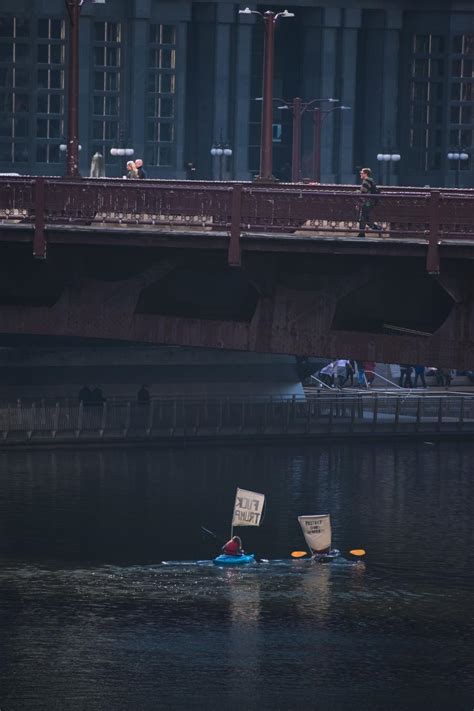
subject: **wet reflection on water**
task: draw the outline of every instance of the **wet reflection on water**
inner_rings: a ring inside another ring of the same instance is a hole
[[[13,452],[0,454],[0,658],[2,662],[0,708],[8,711],[134,709],[310,709],[400,710],[471,708],[474,696],[472,587],[474,557],[472,444],[363,444],[306,447],[34,452]],[[261,491],[267,494],[267,510],[261,530],[241,529],[246,549],[271,562],[237,570],[218,568],[210,562],[228,536],[235,486]],[[289,558],[289,552],[304,546],[296,516],[323,511],[332,513],[334,544],[343,551],[343,559],[327,566]],[[367,549],[367,557],[359,563],[347,553],[356,546]],[[202,524],[218,536],[201,536]]]

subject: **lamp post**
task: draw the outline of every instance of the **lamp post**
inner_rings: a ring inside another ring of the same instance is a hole
[[[81,9],[84,0],[65,0],[70,22],[69,39],[68,87],[67,130],[67,140],[66,144],[67,156],[66,177],[71,178],[75,178],[80,177],[79,168],[79,123],[78,119],[79,101],[79,21]],[[95,4],[104,4],[106,0],[87,0]]]
[[[347,110],[351,110],[351,106],[339,105],[323,111],[320,107],[314,107],[313,112],[313,149],[312,172],[312,178],[315,183],[320,183],[321,177],[321,128],[322,120],[337,110],[345,111]]]
[[[226,164],[227,160],[233,153],[230,147],[227,142],[223,143],[221,138],[221,142],[214,142],[210,150],[210,154],[214,159],[217,158],[219,162],[218,175],[219,173],[219,180],[222,181],[223,179],[224,165]]]
[[[274,48],[274,34],[276,21],[280,18],[291,18],[295,15],[286,10],[276,13],[269,10],[263,13],[247,8],[239,10],[239,14],[255,14],[263,18],[264,26],[264,47],[263,70],[263,91],[260,158],[260,168],[259,181],[276,181],[272,173],[272,157],[273,143],[272,139],[273,97]]]
[[[391,183],[391,167],[392,163],[399,162],[401,159],[401,155],[397,153],[390,153],[377,153],[377,159],[381,168],[385,163],[386,167],[386,172],[385,183],[390,186]],[[383,174],[383,169],[381,169],[381,183],[384,179]]]
[[[463,149],[457,149],[453,152],[449,152],[447,155],[448,160],[450,161],[452,166],[454,163],[455,173],[455,187],[459,189],[459,175],[461,168],[461,162],[469,160],[469,154]]]
[[[315,104],[326,102],[337,103],[340,99],[330,98],[317,98],[303,103],[300,97],[296,97],[290,102],[280,99],[276,99],[284,105],[277,107],[282,110],[287,109],[291,111],[293,116],[292,151],[292,182],[299,182],[301,179],[301,123],[303,115],[308,109],[311,110]],[[334,107],[337,108],[349,108],[347,107]]]

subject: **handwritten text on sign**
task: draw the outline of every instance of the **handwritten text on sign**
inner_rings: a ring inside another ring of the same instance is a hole
[[[265,496],[264,495],[249,491],[238,489],[237,492],[234,507],[233,519],[232,526],[260,526]]]

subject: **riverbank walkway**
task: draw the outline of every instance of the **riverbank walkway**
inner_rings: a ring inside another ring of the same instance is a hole
[[[310,441],[332,437],[381,437],[472,436],[474,432],[474,390],[466,387],[462,390],[420,389],[378,389],[360,390],[353,388],[338,390],[312,388],[303,398],[256,398],[216,397],[207,399],[183,398],[157,398],[144,405],[133,401],[112,398],[102,403],[90,405],[67,400],[20,401],[0,404],[0,448],[97,444],[138,443],[189,443],[198,441],[279,440],[297,438]]]

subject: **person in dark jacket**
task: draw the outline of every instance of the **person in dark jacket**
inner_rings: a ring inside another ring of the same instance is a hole
[[[417,365],[415,365],[414,372],[415,370],[414,387],[415,388],[416,388],[418,383],[418,378],[419,380],[420,378],[422,387],[426,388],[425,371],[425,366]]]
[[[374,200],[369,198],[377,191],[374,179],[372,177],[372,172],[370,168],[362,168],[360,174],[361,182],[360,191],[363,197],[359,212],[359,232],[358,237],[365,237],[365,230],[367,223],[372,230],[380,232],[383,229],[378,225],[371,221],[371,211],[374,206]]]
[[[135,161],[135,165],[137,170],[138,179],[146,179],[147,177],[146,171],[144,170],[143,165],[143,161],[142,159],[138,159]]]

